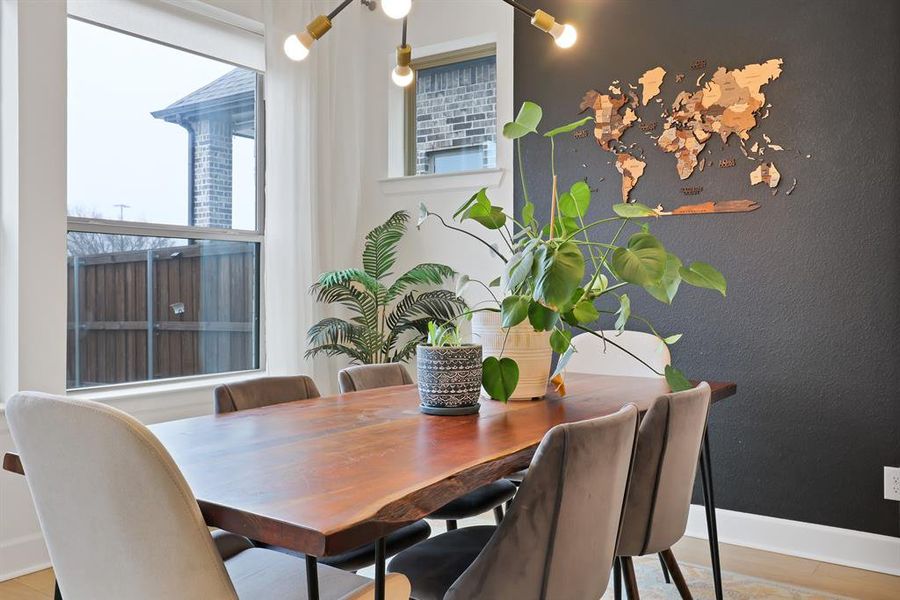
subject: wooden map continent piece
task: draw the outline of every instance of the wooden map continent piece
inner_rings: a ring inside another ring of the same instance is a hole
[[[658,207],[658,216],[664,216],[695,215],[706,214],[741,213],[751,212],[761,207],[757,202],[749,200],[727,200],[716,202],[712,201],[697,204],[683,205],[676,208],[670,211],[666,211]]]

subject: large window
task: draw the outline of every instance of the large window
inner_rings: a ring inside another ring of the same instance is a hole
[[[496,167],[496,59],[494,46],[488,46],[414,61],[416,80],[407,93],[407,175],[415,175],[477,170]]]
[[[262,78],[258,72],[71,18],[68,29],[68,313],[67,386],[73,388],[259,368],[259,293],[262,223],[260,144],[262,139],[260,105]]]

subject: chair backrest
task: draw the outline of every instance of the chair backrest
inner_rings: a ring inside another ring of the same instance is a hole
[[[13,396],[7,404],[6,413],[12,437],[19,452],[62,595],[66,599],[238,598],[203,520],[196,500],[171,456],[149,430],[127,414],[98,403],[27,392]]]
[[[341,393],[345,393],[385,387],[412,384],[413,380],[403,365],[396,363],[361,365],[343,369],[339,373],[339,382]]]
[[[538,448],[513,504],[491,539],[469,568],[453,583],[444,600],[468,600],[472,598],[515,598],[519,600],[579,600],[601,597],[606,589],[616,546],[637,430],[638,411],[632,404],[614,414],[603,418],[556,426],[547,433]]]
[[[618,555],[635,556],[659,552],[672,547],[683,535],[686,528],[696,469],[711,398],[710,386],[705,382],[693,389],[659,397],[644,416],[639,431],[633,471],[618,550]]]
[[[261,377],[217,386],[214,391],[216,414],[226,413],[268,406],[293,401],[320,397],[320,393],[312,379],[307,376],[295,376]]]
[[[600,375],[609,375],[651,377],[655,376],[653,372],[613,344],[621,346],[637,356],[662,373],[667,365],[671,364],[671,357],[667,346],[657,337],[646,333],[626,330],[622,332],[614,331],[595,332],[603,335],[607,341],[591,333],[578,334],[571,341],[576,351],[572,356],[567,366],[567,371]]]

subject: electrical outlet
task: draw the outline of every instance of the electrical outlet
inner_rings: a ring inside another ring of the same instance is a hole
[[[900,501],[900,467],[892,467],[884,466],[884,499],[891,500]]]

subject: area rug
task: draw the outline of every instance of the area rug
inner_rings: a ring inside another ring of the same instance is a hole
[[[845,600],[844,596],[838,596],[730,572],[723,571],[723,587],[725,597],[731,600],[756,600],[760,599],[793,600]],[[634,564],[641,600],[679,600],[680,596],[674,585],[665,583],[659,562],[655,555],[636,558]],[[679,562],[680,568],[695,600],[715,600],[711,569],[706,567]],[[613,600],[614,596],[611,581],[609,588],[602,600]],[[627,596],[623,591],[623,598]]]

